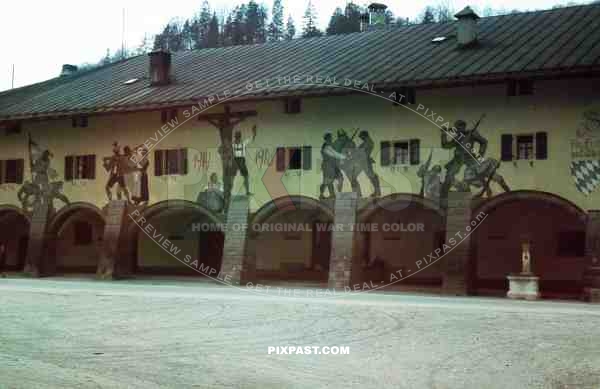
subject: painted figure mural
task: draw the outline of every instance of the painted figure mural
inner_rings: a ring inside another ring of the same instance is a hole
[[[246,195],[250,196],[251,194],[249,187],[249,175],[246,162],[247,150],[248,145],[255,140],[257,128],[255,124],[252,128],[252,137],[242,140],[242,136],[240,131],[236,131],[234,135],[234,140],[231,146],[232,148],[234,162],[230,173],[231,181],[231,185],[233,185],[233,181],[239,171],[244,180],[244,186],[246,191]]]
[[[328,190],[329,198],[335,198],[334,182],[337,180],[338,186],[338,192],[341,192],[343,183],[343,175],[339,167],[340,161],[345,160],[347,156],[337,151],[334,147],[332,132],[327,131],[323,138],[324,142],[321,148],[321,153],[322,161],[321,165],[322,171],[322,183],[320,186],[320,198],[325,200],[325,190]]]
[[[42,204],[47,204],[52,207],[54,199],[58,199],[66,204],[70,204],[68,198],[62,193],[63,181],[50,181],[58,177],[57,171],[50,167],[53,155],[48,149],[44,150],[29,137],[29,151],[32,180],[24,182],[17,194],[18,198],[21,203],[24,210],[28,211],[32,211]]]
[[[488,142],[486,138],[479,134],[478,128],[485,115],[482,116],[473,128],[469,130],[464,120],[457,120],[452,130],[442,127],[441,146],[446,149],[454,149],[453,159],[445,165],[446,173],[439,195],[445,197],[452,188],[461,191],[470,191],[471,187],[482,188],[474,197],[481,197],[484,193],[489,197],[493,194],[490,186],[491,182],[495,182],[505,191],[511,191],[504,179],[497,171],[500,166],[500,162],[491,158],[484,158]],[[463,180],[458,180],[456,176],[464,166]],[[475,144],[479,145],[478,150],[474,149]],[[449,140],[449,132],[452,136]]]
[[[321,187],[321,194],[322,199],[326,188],[329,192],[330,197],[333,197],[333,182],[337,180],[339,192],[342,188],[344,175],[349,179],[353,193],[354,192],[362,198],[362,190],[358,181],[359,175],[364,172],[369,179],[373,188],[372,197],[377,197],[381,195],[380,183],[379,178],[373,168],[374,161],[371,156],[374,147],[374,143],[370,137],[368,131],[355,129],[354,134],[350,138],[344,129],[338,130],[336,140],[332,142],[332,135],[328,133],[324,136],[325,142],[322,147],[323,166],[323,181]],[[357,146],[354,139],[358,133],[361,143]]]
[[[110,202],[113,198],[113,187],[117,184],[116,197],[119,201],[124,198],[129,202],[137,206],[143,205],[147,205],[149,198],[149,190],[147,169],[149,165],[147,148],[143,145],[136,146],[133,151],[129,146],[125,146],[122,154],[119,144],[115,141],[113,144],[113,155],[104,159],[104,166],[109,175],[107,183],[105,187],[107,197]]]
[[[437,164],[430,168],[432,160],[433,153],[431,153],[426,163],[420,166],[417,175],[421,178],[422,182],[420,193],[420,195],[437,203],[440,199],[440,192],[442,184],[441,174],[442,170],[441,166]]]

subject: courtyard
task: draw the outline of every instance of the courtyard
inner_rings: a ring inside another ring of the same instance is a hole
[[[344,295],[333,298],[288,297],[265,295],[199,281],[163,280],[134,280],[118,282],[102,282],[77,278],[56,278],[42,279],[0,278],[0,388],[31,388],[343,388],[389,387],[395,388],[600,388],[600,306],[572,301],[542,301],[530,302],[478,297],[459,298],[391,292]],[[268,347],[348,347],[349,355],[269,353]]]

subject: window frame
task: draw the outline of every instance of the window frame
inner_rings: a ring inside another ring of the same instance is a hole
[[[69,155],[65,156],[64,173],[65,181],[96,180],[96,172],[97,166],[95,154],[82,154],[80,155]],[[70,173],[69,170],[69,164],[70,166]],[[80,167],[83,166],[83,169]]]

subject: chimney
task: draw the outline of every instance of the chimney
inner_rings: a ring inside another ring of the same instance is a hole
[[[151,86],[167,85],[170,81],[171,61],[171,53],[166,51],[159,50],[157,51],[151,52],[148,54],[150,58],[150,74]]]
[[[386,4],[377,3],[371,3],[368,7],[368,13],[361,15],[361,32],[366,31],[371,31],[377,29],[381,29],[385,28],[385,12],[387,8]]]
[[[61,77],[72,75],[78,71],[78,67],[74,65],[67,64],[63,64],[62,66],[62,70],[60,76]]]
[[[457,28],[457,42],[460,47],[466,47],[472,45],[476,43],[478,38],[478,29],[477,24],[479,17],[469,6],[468,6],[455,15],[458,20],[456,24]]]

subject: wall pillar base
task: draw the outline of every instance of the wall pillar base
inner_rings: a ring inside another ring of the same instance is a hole
[[[442,290],[442,294],[460,296],[468,295],[470,287],[469,282],[469,274],[471,243],[470,238],[471,224],[471,193],[467,192],[449,192],[447,201],[446,214],[446,244],[452,238],[456,239],[456,244],[452,248],[445,256],[442,260],[443,277]]]
[[[119,249],[125,222],[124,218],[127,210],[127,202],[124,200],[111,200],[105,209],[106,215],[106,222],[102,240],[99,244],[100,258],[95,278],[105,280],[115,279],[117,275],[117,261],[123,258],[119,258]]]
[[[223,255],[220,278],[234,285],[238,285],[255,280],[255,264],[253,259],[247,253],[247,245],[249,210],[249,196],[231,196],[227,216],[227,229],[225,236],[223,251]]]
[[[353,260],[354,256],[354,225],[356,222],[357,205],[358,197],[356,193],[350,192],[348,193],[339,193],[335,200],[334,230],[332,234],[330,265],[328,287],[339,290],[344,290],[350,287]]]
[[[40,277],[46,275],[52,275],[53,271],[49,268],[48,263],[53,261],[52,254],[52,250],[47,250],[49,249],[46,235],[48,222],[52,209],[48,203],[43,203],[35,207],[31,219],[26,261],[24,269],[24,273],[32,277]]]

